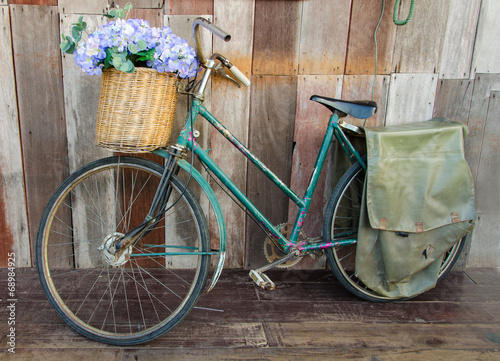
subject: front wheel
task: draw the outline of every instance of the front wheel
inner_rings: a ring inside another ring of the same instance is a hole
[[[97,341],[124,346],[146,342],[159,336],[179,323],[194,306],[204,288],[207,279],[209,264],[209,247],[207,222],[195,197],[176,176],[172,176],[169,186],[171,190],[166,212],[152,230],[118,257],[113,256],[113,242],[143,222],[149,210],[164,168],[154,162],[132,157],[110,157],[90,163],[74,173],[63,183],[51,198],[43,214],[37,237],[36,253],[38,272],[42,286],[50,302],[60,316],[72,327],[82,334]]]
[[[325,220],[323,232],[324,237],[331,237],[327,240],[353,239],[357,237],[361,209],[363,189],[365,178],[365,171],[359,162],[351,166],[338,182],[329,201],[325,213]],[[396,299],[380,295],[365,285],[355,276],[356,244],[326,249],[326,254],[329,266],[336,277],[345,288],[355,295],[369,301],[384,302],[392,301]],[[465,236],[445,253],[438,276],[438,282],[446,276],[458,259],[465,243]]]

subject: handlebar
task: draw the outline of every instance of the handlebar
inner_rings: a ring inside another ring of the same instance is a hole
[[[209,61],[204,55],[202,50],[199,30],[199,26],[201,25],[222,39],[226,42],[230,41],[231,35],[226,32],[215,25],[211,23],[207,20],[203,18],[196,18],[193,23],[193,35],[195,43],[195,48],[196,54],[202,66],[206,66]],[[219,54],[215,54],[209,59],[213,59],[215,55],[215,57],[222,61],[222,62],[239,81],[246,86],[250,86],[250,81],[237,67],[232,64],[224,57]]]
[[[231,35],[226,32],[215,25],[211,23],[207,20],[203,18],[196,18],[193,23],[193,35],[195,42],[195,49],[198,59],[203,66],[208,62],[208,59],[204,56],[202,51],[199,30],[199,25],[203,26],[222,39],[226,42],[230,41]]]

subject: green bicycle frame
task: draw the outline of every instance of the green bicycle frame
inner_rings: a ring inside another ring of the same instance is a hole
[[[199,159],[229,190],[254,217],[267,232],[286,250],[296,249],[301,252],[308,252],[342,245],[356,243],[355,239],[350,240],[326,241],[308,244],[306,242],[298,243],[298,237],[311,203],[314,192],[331,143],[334,136],[345,146],[344,151],[365,166],[359,154],[353,147],[338,125],[339,116],[333,113],[330,118],[328,127],[318,154],[310,181],[303,198],[299,197],[268,168],[246,147],[233,135],[205,108],[200,100],[194,99],[184,127],[177,141],[178,146],[187,147],[196,154]],[[281,233],[261,212],[217,165],[210,157],[196,142],[193,136],[192,124],[199,114],[203,117],[261,171],[299,207],[299,212],[294,224],[289,241]]]

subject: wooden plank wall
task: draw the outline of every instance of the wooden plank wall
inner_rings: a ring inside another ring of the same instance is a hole
[[[191,40],[190,24],[196,16],[205,16],[233,35],[230,43],[205,37],[204,46],[228,56],[253,82],[250,88],[239,88],[222,78],[214,78],[209,88],[206,105],[234,134],[300,195],[304,192],[328,116],[326,109],[308,100],[313,94],[349,99],[375,99],[379,105],[379,112],[366,122],[367,126],[406,123],[443,115],[468,125],[469,135],[466,141],[466,156],[476,182],[477,226],[458,266],[500,267],[500,223],[499,140],[500,124],[500,70],[498,61],[500,25],[496,20],[500,5],[496,0],[418,0],[412,22],[399,28],[392,21],[395,0],[387,0],[375,41],[374,34],[382,9],[383,0],[135,0],[133,16],[146,18],[155,26],[169,25],[179,35]],[[15,251],[19,267],[33,265],[34,242],[41,213],[51,193],[68,173],[89,161],[109,154],[92,146],[93,128],[100,84],[98,78],[87,76],[78,69],[70,56],[61,56],[58,46],[60,35],[82,13],[93,28],[104,21],[100,14],[114,4],[124,6],[128,1],[95,0],[89,1],[55,0],[0,0],[1,37],[0,118],[0,267],[5,266],[7,252]],[[198,125],[203,134],[200,143],[211,149],[211,155],[274,223],[291,222],[297,209],[238,152],[227,147],[225,140],[206,126]],[[263,233],[222,190],[217,189],[226,218],[229,238],[227,266],[232,268],[253,267],[263,265]],[[323,209],[332,190],[331,179],[327,176],[334,160],[331,153],[305,226],[307,236],[321,236]],[[324,268],[326,261],[310,259],[295,266],[303,268]],[[400,18],[406,16],[410,1],[401,1]],[[216,235],[213,217],[204,203],[214,239]],[[181,101],[178,120],[185,114],[185,102]],[[351,120],[361,126],[364,120]]]

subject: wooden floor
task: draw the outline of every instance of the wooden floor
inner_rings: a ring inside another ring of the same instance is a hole
[[[185,321],[171,332],[148,344],[127,348],[112,347],[91,341],[74,332],[60,320],[46,300],[33,269],[18,270],[16,277],[17,286],[15,355],[8,352],[7,271],[2,269],[0,273],[1,311],[0,360],[86,360],[338,360],[500,360],[500,269],[471,269],[464,272],[453,272],[435,289],[410,301],[387,304],[377,304],[363,301],[347,293],[328,271],[294,272],[277,271],[268,273],[278,286],[275,291],[265,291],[257,288],[251,283],[246,271],[225,270],[220,281],[212,292],[202,297],[198,304]]]

